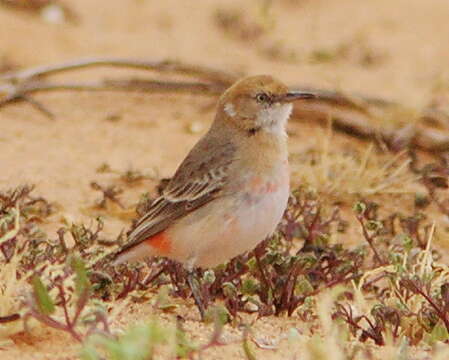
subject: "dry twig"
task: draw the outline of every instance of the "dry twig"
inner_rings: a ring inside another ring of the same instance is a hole
[[[72,91],[130,91],[154,93],[190,93],[212,96],[218,96],[231,84],[239,78],[238,74],[229,73],[203,66],[167,60],[161,61],[147,61],[131,59],[109,58],[88,58],[55,65],[42,66],[4,74],[0,78],[0,108],[12,102],[26,101],[51,118],[52,113],[44,106],[33,99],[30,95],[39,92],[67,90]],[[427,151],[440,152],[449,150],[449,114],[430,107],[416,115],[416,120],[401,127],[397,125],[387,128],[380,123],[379,118],[393,114],[398,110],[408,110],[403,106],[384,99],[344,94],[321,89],[297,87],[317,94],[317,99],[302,104],[295,114],[295,118],[325,122],[331,118],[335,129],[355,137],[381,142],[396,151],[410,145]],[[195,79],[188,81],[159,81],[148,79],[131,78],[121,79],[106,79],[82,83],[49,82],[45,78],[51,75],[86,68],[101,66],[124,68],[179,75]]]

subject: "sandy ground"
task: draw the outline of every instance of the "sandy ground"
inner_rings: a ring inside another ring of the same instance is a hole
[[[229,0],[165,1],[158,2],[142,0],[79,0],[69,4],[78,17],[78,22],[59,25],[45,23],[39,16],[0,7],[0,56],[21,67],[53,63],[89,56],[115,56],[151,59],[174,59],[252,74],[265,73],[273,74],[286,82],[386,97],[418,107],[431,101],[437,83],[449,83],[448,59],[449,2],[438,0],[387,0],[369,1],[347,0],[287,0],[274,2],[268,17],[274,24],[268,32],[248,40],[242,40],[238,34],[226,32],[216,25],[216,12],[242,8],[242,2]],[[162,177],[170,176],[186,152],[207,129],[214,113],[211,99],[184,95],[179,96],[84,92],[43,94],[35,97],[55,113],[56,118],[52,121],[25,104],[16,104],[0,109],[0,188],[9,188],[24,183],[37,184],[37,193],[60,205],[60,210],[49,228],[56,229],[62,215],[74,221],[87,220],[82,210],[99,197],[89,186],[90,181],[109,182],[115,175],[98,173],[96,169],[105,162],[114,170],[139,169]],[[70,359],[76,352],[76,346],[65,348],[63,353],[55,355],[53,345],[67,343],[63,336],[52,333],[50,337],[43,336],[37,345],[30,346],[21,342],[1,352],[1,359],[17,358],[26,359]],[[292,150],[299,151],[314,142],[315,127],[292,124],[290,141]],[[273,339],[283,333],[296,320],[264,319],[253,325],[257,334],[270,333]],[[314,53],[333,52],[340,47],[349,48],[349,55],[329,62],[317,63],[309,60]],[[244,20],[256,24],[261,21],[261,1],[245,1]],[[242,348],[230,345],[211,354],[211,358],[243,357]],[[104,70],[90,70],[67,76],[62,79],[83,80],[112,74]],[[112,236],[127,224],[112,220],[105,230]],[[129,319],[144,318],[152,310],[143,305],[135,310]],[[374,64],[364,64],[365,49],[370,49]],[[202,337],[203,327],[193,319],[189,324]],[[284,353],[263,351],[264,358],[280,358]],[[193,134],[188,128],[194,121],[200,130]],[[344,140],[332,146],[340,152]],[[151,181],[146,185],[149,191],[153,189]],[[132,72],[120,71],[124,76]]]

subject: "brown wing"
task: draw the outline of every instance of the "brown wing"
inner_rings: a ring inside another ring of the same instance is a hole
[[[229,166],[232,162],[235,149],[231,143],[216,144],[212,145],[213,151],[208,151],[211,143],[203,139],[194,147],[180,166],[160,197],[154,200],[148,212],[140,218],[135,227],[128,236],[129,241],[120,251],[117,256],[134,246],[165,229],[176,220],[187,215],[192,211],[219,197],[226,182]]]

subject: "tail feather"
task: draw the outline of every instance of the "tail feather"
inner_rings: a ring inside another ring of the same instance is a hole
[[[148,257],[155,255],[151,253],[151,248],[147,244],[143,243],[139,243],[129,248],[119,251],[115,256],[111,265],[115,266],[127,262],[136,262]]]

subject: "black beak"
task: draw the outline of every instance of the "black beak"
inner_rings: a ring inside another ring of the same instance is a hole
[[[297,100],[308,99],[312,99],[316,97],[316,95],[315,94],[299,91],[291,91],[285,94],[286,95],[281,96],[281,101],[288,102],[292,102]]]

